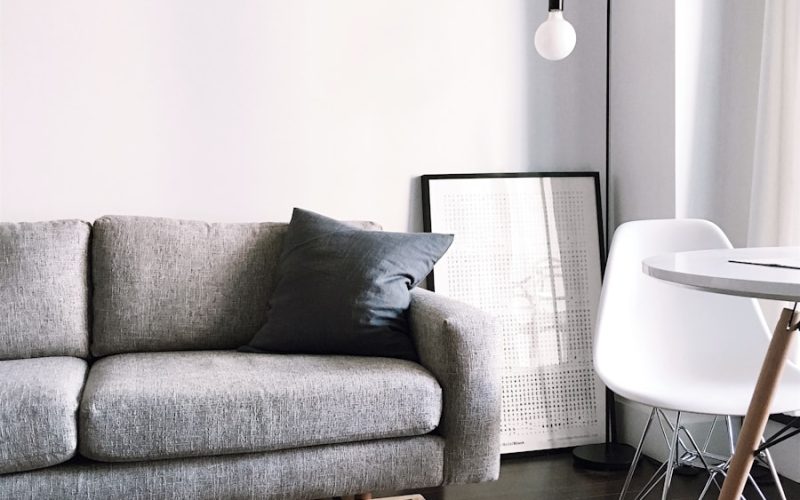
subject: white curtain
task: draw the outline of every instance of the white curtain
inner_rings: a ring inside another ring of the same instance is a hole
[[[800,3],[796,0],[766,0],[759,94],[748,239],[748,246],[800,246]]]
[[[800,246],[800,16],[800,3],[796,0],[766,0],[764,23],[752,184],[748,229],[748,246]],[[768,323],[774,325],[786,304],[774,301],[760,301]],[[800,347],[796,343],[791,357],[800,363]]]

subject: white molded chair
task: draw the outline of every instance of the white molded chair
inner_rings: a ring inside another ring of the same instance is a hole
[[[652,278],[642,273],[642,259],[663,253],[733,247],[718,226],[707,221],[691,219],[670,219],[628,222],[617,228],[610,250],[600,302],[594,345],[594,367],[606,385],[620,396],[653,407],[620,498],[624,497],[639,459],[646,434],[655,422],[663,426],[664,410],[678,411],[676,426],[668,422],[669,459],[645,487],[651,489],[664,477],[663,498],[667,498],[673,470],[689,458],[700,461],[711,473],[704,493],[718,474],[724,475],[727,461],[712,467],[704,446],[700,448],[679,421],[683,412],[725,416],[732,447],[730,416],[745,415],[771,335],[756,300],[692,290]],[[771,409],[772,414],[800,409],[800,369],[792,363],[788,363]],[[778,478],[767,451],[764,456],[783,495]]]

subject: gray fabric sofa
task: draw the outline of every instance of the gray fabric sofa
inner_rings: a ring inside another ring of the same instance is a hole
[[[398,359],[338,356],[252,354],[237,352],[264,323],[285,223],[219,224],[137,217],[104,217],[90,224],[78,220],[0,225],[0,498],[124,498],[128,499],[185,498],[320,498],[371,491],[409,489],[497,479],[499,467],[499,420],[500,416],[499,343],[491,318],[476,309],[424,290],[414,290],[409,317],[421,364]]]

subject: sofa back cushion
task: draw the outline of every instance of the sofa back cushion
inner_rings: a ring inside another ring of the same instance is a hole
[[[144,352],[180,350],[233,349],[247,343],[266,321],[268,302],[274,286],[275,270],[287,224],[281,223],[216,223],[141,217],[106,216],[95,221],[92,242],[92,271],[94,287],[94,321],[92,353],[97,356],[126,352]]]
[[[0,359],[14,359],[49,356],[64,356],[87,357],[89,344],[89,289],[88,262],[90,227],[88,223],[76,220],[30,223],[0,223]]]
[[[264,223],[240,224],[218,224],[157,218],[108,216],[95,220],[92,245],[92,272],[94,287],[94,322],[92,353],[97,356],[124,352],[235,348],[249,340],[265,321],[268,297],[272,289],[274,270],[286,224]]]

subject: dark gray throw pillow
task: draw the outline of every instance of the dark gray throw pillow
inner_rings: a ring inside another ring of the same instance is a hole
[[[453,241],[453,235],[426,233],[402,233],[362,230],[312,212],[295,208],[284,241],[277,268],[276,288],[270,301],[266,323],[240,351],[248,352],[338,354],[393,357],[416,360],[416,352],[410,335],[406,313],[410,303],[410,290],[425,278]]]

